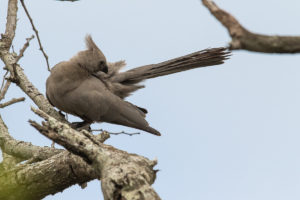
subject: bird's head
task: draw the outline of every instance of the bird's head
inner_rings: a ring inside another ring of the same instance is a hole
[[[93,38],[89,35],[87,35],[85,39],[87,48],[88,49],[80,52],[74,57],[79,65],[87,70],[91,73],[93,73],[101,71],[105,73],[108,73],[108,68],[105,56],[104,55],[100,49],[97,46],[92,39]]]

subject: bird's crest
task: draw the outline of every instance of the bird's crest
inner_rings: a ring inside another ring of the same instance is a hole
[[[86,45],[87,49],[93,51],[97,51],[100,55],[101,56],[105,57],[101,50],[100,50],[93,40],[90,34],[87,34],[85,38]]]

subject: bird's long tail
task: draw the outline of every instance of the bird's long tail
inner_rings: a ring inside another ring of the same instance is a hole
[[[110,81],[117,83],[120,83],[126,85],[130,85],[138,83],[146,79],[148,79],[166,75],[188,70],[196,68],[209,66],[222,64],[230,55],[230,51],[227,50],[227,48],[222,47],[220,48],[215,48],[207,49],[193,53],[188,55],[173,59],[157,64],[148,65],[132,69],[124,72],[118,73],[111,77]]]

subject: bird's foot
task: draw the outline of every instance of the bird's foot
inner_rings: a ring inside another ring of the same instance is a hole
[[[59,113],[64,119],[65,117],[67,115],[63,114],[63,112],[59,110],[58,114]]]
[[[71,127],[74,129],[79,130],[86,130],[90,132],[91,132],[90,122],[83,121],[81,122],[75,122],[71,123]]]

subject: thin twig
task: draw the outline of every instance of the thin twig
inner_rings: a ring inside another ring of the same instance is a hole
[[[15,60],[16,64],[20,59],[22,57],[23,57],[25,51],[28,47],[29,46],[29,42],[34,38],[34,35],[30,36],[32,37],[26,38],[26,42],[23,47],[20,51],[19,55],[16,57],[16,62]]]
[[[92,132],[97,131],[106,132],[111,135],[121,135],[122,134],[130,136],[137,135],[141,134],[139,133],[141,132],[129,133],[128,133],[124,131],[113,133],[115,132],[109,132],[105,130],[101,129],[93,129],[91,130]]]
[[[4,85],[5,79],[6,77],[9,72],[7,70],[5,74],[4,74],[1,86],[0,91],[2,91]]]
[[[26,99],[23,97],[19,98],[14,98],[9,101],[2,104],[0,104],[0,108],[3,108],[18,102],[24,101]]]
[[[13,54],[17,54],[15,52],[14,45],[11,46]]]
[[[0,102],[3,98],[4,100],[4,98],[9,87],[11,83],[11,81],[7,80],[2,90],[1,89],[0,98]]]
[[[50,71],[50,65],[49,67],[48,57],[44,50],[42,46],[38,32],[33,23],[33,21],[24,3],[24,0],[20,0],[22,5],[29,20],[35,33],[36,33],[36,35],[40,48],[40,49],[42,52],[46,60],[48,71]]]

